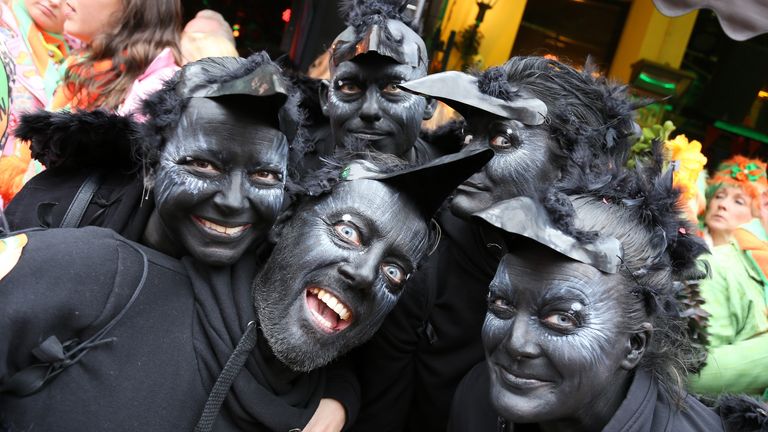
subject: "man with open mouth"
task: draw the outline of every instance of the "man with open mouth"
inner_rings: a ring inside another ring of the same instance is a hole
[[[185,257],[181,261],[126,240],[109,230],[94,227],[27,232],[0,241],[0,313],[6,324],[0,338],[0,418],[6,428],[19,429],[103,431],[108,430],[258,430],[281,431],[305,428],[326,390],[326,372],[322,367],[371,336],[397,301],[408,279],[438,239],[428,222],[450,192],[492,157],[490,149],[451,155],[416,168],[406,168],[400,159],[352,162],[331,166],[303,182],[304,192],[275,227],[276,245],[266,262],[253,250],[229,267]]]

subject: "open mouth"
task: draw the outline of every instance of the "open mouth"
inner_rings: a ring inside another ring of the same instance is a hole
[[[314,322],[326,333],[335,333],[343,330],[349,326],[352,322],[352,314],[349,307],[342,302],[339,298],[324,289],[317,287],[311,287],[306,290],[306,303]]]
[[[206,219],[196,216],[192,216],[193,220],[206,231],[213,234],[226,236],[233,238],[237,237],[244,233],[252,224],[247,224],[229,227],[217,224]]]

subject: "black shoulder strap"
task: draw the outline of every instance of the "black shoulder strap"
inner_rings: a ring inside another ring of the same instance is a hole
[[[77,228],[80,224],[87,208],[91,200],[101,183],[101,174],[97,172],[88,176],[80,187],[65,214],[59,226],[61,228]]]

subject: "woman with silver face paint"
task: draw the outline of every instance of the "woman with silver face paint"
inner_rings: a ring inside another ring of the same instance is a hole
[[[190,255],[204,263],[221,266],[231,264],[255,243],[264,238],[282,205],[287,174],[289,144],[286,134],[293,137],[298,124],[297,99],[276,65],[263,53],[248,58],[210,58],[189,64],[144,102],[143,113],[147,120],[142,124],[105,112],[37,113],[24,119],[18,132],[33,142],[33,152],[51,169],[31,182],[8,207],[7,216],[13,230],[43,225],[48,227],[103,226],[174,257]]]
[[[714,411],[685,392],[687,367],[694,360],[693,347],[685,331],[686,323],[680,312],[684,309],[672,277],[703,275],[696,265],[696,257],[706,250],[705,244],[694,232],[677,203],[678,191],[672,189],[671,172],[660,176],[657,168],[642,172],[622,172],[596,189],[593,178],[572,185],[573,196],[549,202],[522,197],[501,202],[475,216],[489,227],[497,243],[507,248],[488,291],[487,315],[481,332],[487,360],[473,369],[458,386],[448,431],[662,431],[666,432],[754,430],[741,421],[751,415],[759,417],[764,406],[747,398],[722,399]],[[734,415],[734,410],[743,409],[742,416]]]

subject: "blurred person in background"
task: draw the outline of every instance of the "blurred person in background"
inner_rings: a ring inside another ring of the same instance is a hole
[[[231,27],[221,14],[212,10],[206,9],[198,12],[194,18],[187,23],[181,35],[181,40],[180,44],[183,64],[198,60],[205,57],[238,56],[235,41]]]
[[[9,95],[13,93],[12,104],[9,96],[3,107],[3,128],[0,137],[0,148],[2,156],[23,155],[29,153],[24,143],[15,139],[13,134],[19,114],[44,108],[48,104],[60,78],[59,67],[70,53],[70,42],[63,37],[64,19],[64,0],[13,0],[0,3],[0,35],[8,55],[2,57],[3,65],[11,82],[7,87]],[[11,196],[5,193],[6,189],[17,190],[23,177],[13,176],[8,178],[3,175],[0,179],[0,185],[3,185],[2,196],[6,203]],[[15,170],[3,170],[2,173],[19,171],[23,174],[26,170],[27,163],[22,159],[12,160]]]
[[[161,87],[162,83],[177,71],[181,62],[179,40],[182,18],[180,0],[71,0],[61,5],[65,19],[63,25],[64,32],[82,41],[85,45],[68,57],[62,68],[61,81],[48,105],[49,110],[91,110],[100,108],[113,111],[123,115],[136,112],[145,97]],[[32,162],[28,148],[25,144],[16,154],[0,159],[0,175],[4,179],[0,192],[7,203],[28,179],[44,168],[38,163]]]
[[[711,268],[711,278],[702,281],[700,287],[705,302],[703,307],[710,315],[708,325],[708,355],[705,367],[691,379],[690,387],[693,392],[708,394],[742,392],[765,397],[768,386],[768,374],[764,373],[768,361],[768,285],[766,277],[768,273],[768,246],[766,234],[759,218],[760,197],[768,187],[765,162],[737,156],[723,162],[709,182],[707,211],[705,215],[706,237],[711,243],[711,254],[703,257]]]

